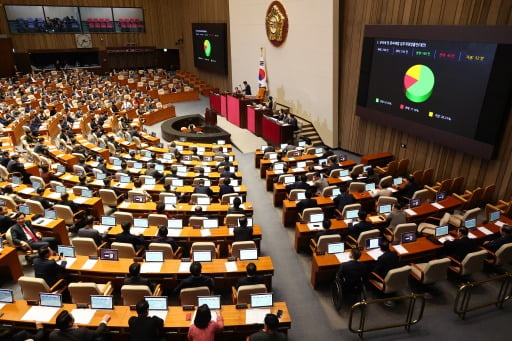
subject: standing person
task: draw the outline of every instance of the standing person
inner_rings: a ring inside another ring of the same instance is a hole
[[[78,328],[74,326],[74,317],[66,310],[62,310],[59,314],[56,319],[56,325],[57,329],[53,330],[50,334],[49,339],[51,341],[56,341],[95,340],[103,334],[107,329],[107,324],[110,320],[111,316],[107,314],[104,315],[99,325],[95,330],[91,330],[87,328],[83,327]]]
[[[214,341],[216,333],[221,333],[224,327],[224,322],[223,318],[220,314],[220,311],[217,312],[217,317],[216,321],[211,321],[211,312],[208,305],[204,304],[198,307],[195,317],[194,322],[190,327],[187,336],[189,341]]]
[[[162,334],[162,330],[164,322],[161,318],[155,316],[149,317],[149,306],[148,302],[144,298],[136,304],[136,308],[137,316],[133,316],[129,318],[128,322],[130,334],[133,341],[146,340],[163,340]]]
[[[247,81],[243,81],[243,91],[242,91],[244,95],[248,96],[252,95],[251,88]]]
[[[252,341],[283,341],[287,339],[287,337],[284,333],[278,332],[279,325],[279,321],[278,317],[274,314],[266,314],[264,321],[264,328],[260,331],[250,335],[249,340]]]

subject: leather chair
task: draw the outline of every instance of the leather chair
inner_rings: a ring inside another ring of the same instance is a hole
[[[179,297],[180,305],[192,305],[196,306],[198,302],[197,296],[208,296],[210,295],[210,291],[208,287],[207,286],[203,286],[201,287],[191,288],[187,288],[181,289]]]
[[[232,300],[233,304],[250,304],[252,294],[257,294],[266,293],[267,291],[265,284],[256,284],[252,285],[246,285],[238,287],[236,290],[235,287],[232,287]]]
[[[101,295],[108,296],[112,294],[113,290],[112,284],[110,281],[105,284],[97,284],[93,282],[83,282],[69,283],[68,287],[73,304],[89,304],[91,295]]]

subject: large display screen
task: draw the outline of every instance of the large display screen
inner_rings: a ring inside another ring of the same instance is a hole
[[[224,23],[193,23],[192,26],[193,46],[194,56],[194,65],[199,68],[218,73],[227,74],[227,46],[226,42],[227,38],[227,25]]]
[[[491,158],[501,137],[510,106],[510,91],[512,87],[512,68],[507,60],[512,60],[512,45],[500,43],[491,37],[486,41],[477,35],[468,41],[461,36],[457,39],[449,35],[442,35],[439,27],[433,30],[434,34],[427,28],[423,31],[416,27],[404,27],[396,32],[389,30],[387,35],[380,30],[378,35],[371,29],[366,32],[364,41],[358,97],[357,114],[388,126],[482,157]],[[418,32],[418,38],[411,38],[407,30]]]

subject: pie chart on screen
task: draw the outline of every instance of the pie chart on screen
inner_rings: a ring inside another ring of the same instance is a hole
[[[207,57],[209,57],[211,53],[211,44],[209,40],[205,40],[203,44],[203,49],[206,56]]]
[[[421,64],[417,64],[409,68],[406,72],[404,78],[404,91],[407,98],[411,101],[416,103],[420,103],[424,102],[428,100],[432,94],[435,82],[435,78],[434,74],[431,69],[427,66]]]

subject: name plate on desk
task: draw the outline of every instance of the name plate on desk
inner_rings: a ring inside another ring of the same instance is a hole
[[[309,230],[313,231],[314,230],[322,230],[323,228],[321,223],[308,223],[307,225],[309,229]]]
[[[190,268],[191,262],[180,262],[179,269],[178,267],[178,272],[183,273],[189,272],[190,270]]]
[[[478,230],[486,235],[490,235],[494,233],[488,229],[487,228],[482,226],[483,227],[479,227],[477,228]]]
[[[437,203],[431,203],[431,205],[438,209],[442,209],[446,208],[442,205],[436,202]]]
[[[411,209],[408,209],[404,210],[406,214],[413,216],[413,215],[417,215],[417,213]]]
[[[227,262],[225,263],[226,271],[229,272],[234,272],[238,271],[237,263],[235,262]]]
[[[97,261],[97,259],[89,259],[83,264],[81,269],[84,270],[90,270],[96,265]]]
[[[393,247],[398,254],[400,254],[400,255],[409,253],[407,249],[403,246],[401,245],[393,245]]]

